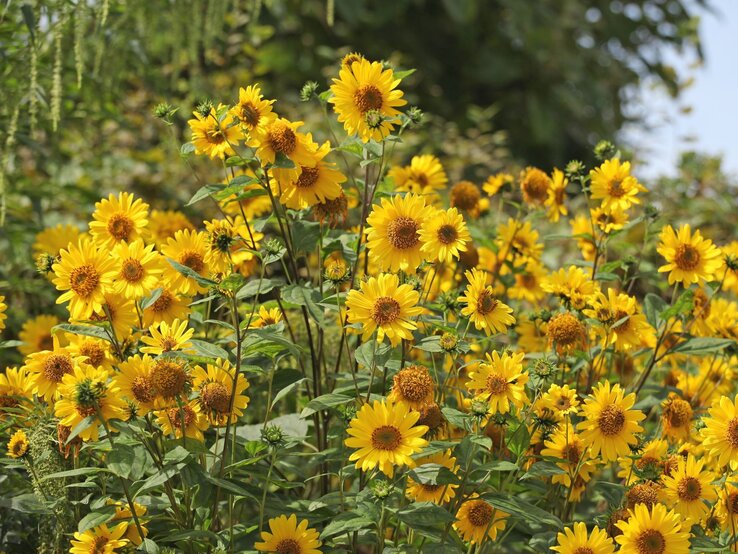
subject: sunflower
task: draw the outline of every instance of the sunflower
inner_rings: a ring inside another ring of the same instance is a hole
[[[641,346],[655,335],[653,327],[649,324],[645,316],[641,311],[636,299],[624,293],[620,293],[611,288],[607,292],[607,296],[600,292],[590,297],[590,308],[583,310],[584,314],[603,323],[604,327],[596,327],[597,332],[603,337],[605,342],[604,347],[614,345],[617,350],[627,350]]]
[[[80,239],[77,245],[70,245],[68,249],[61,251],[59,262],[53,265],[53,270],[56,276],[53,281],[57,289],[65,292],[58,297],[56,303],[60,304],[69,301],[68,308],[72,319],[87,319],[95,312],[101,310],[105,300],[104,291],[110,288],[115,275],[115,262],[107,252],[98,249],[90,239]]]
[[[500,172],[489,177],[482,186],[483,191],[487,193],[491,197],[495,195],[503,187],[507,185],[512,185],[514,181],[514,176],[508,173]]]
[[[682,441],[690,438],[692,424],[693,410],[690,402],[680,397],[675,393],[671,392],[662,405],[662,423],[664,436],[673,440]]]
[[[17,459],[25,456],[29,448],[29,443],[25,431],[18,429],[11,437],[7,445],[7,455],[11,458]]]
[[[149,219],[149,223],[147,228],[155,244],[160,246],[166,243],[168,239],[173,237],[178,230],[194,230],[194,226],[182,212],[171,210],[155,210],[150,211]]]
[[[614,158],[606,161],[597,168],[590,171],[591,183],[591,200],[599,200],[603,209],[607,211],[616,210],[627,210],[634,204],[641,204],[637,194],[647,191],[630,172],[630,162],[622,162],[618,159]]]
[[[97,368],[101,367],[108,371],[112,370],[115,361],[113,356],[112,345],[108,341],[89,336],[66,334],[69,338],[68,348],[73,357],[80,357],[84,359],[84,363]]]
[[[166,258],[171,259],[180,264],[187,267],[202,277],[207,277],[211,270],[207,258],[208,254],[207,237],[206,233],[187,230],[176,231],[173,238],[168,239],[167,244],[161,248],[162,255]],[[198,283],[195,279],[181,273],[168,263],[164,269],[163,279],[174,292],[184,294],[193,294],[205,292],[206,287]]]
[[[170,323],[176,319],[185,319],[189,316],[190,310],[186,297],[181,296],[164,284],[159,295],[154,302],[147,306],[143,312],[143,322],[145,327],[149,327],[163,322]]]
[[[551,550],[562,554],[614,554],[615,550],[615,546],[612,540],[608,535],[606,531],[596,526],[592,528],[591,534],[588,534],[586,524],[582,522],[573,523],[573,528],[566,527],[563,533],[559,532],[557,536],[557,546],[551,547]]]
[[[0,373],[0,422],[6,413],[12,414],[19,407],[22,402],[33,399],[33,384],[25,368],[15,368],[7,367],[4,373]]]
[[[421,250],[423,244],[420,233],[421,227],[430,214],[430,208],[426,206],[423,196],[408,194],[404,197],[395,196],[390,199],[382,198],[381,205],[375,205],[367,219],[367,245],[371,261],[376,264],[380,270],[388,270],[394,272],[404,271],[413,274],[425,259],[425,255]]]
[[[131,335],[134,327],[138,324],[137,311],[134,301],[127,298],[121,294],[106,292],[104,295],[104,302],[100,310],[94,312],[89,319],[95,322],[105,322],[109,323],[115,336],[119,340],[123,340]]]
[[[571,312],[563,312],[555,315],[549,320],[547,328],[547,335],[549,339],[549,345],[555,347],[556,351],[559,355],[577,350],[584,350],[586,339],[586,329],[583,323]]]
[[[722,529],[732,534],[738,527],[738,488],[732,483],[729,477],[723,487],[719,488],[718,499],[714,506],[714,515],[717,519]]]
[[[412,477],[408,477],[405,495],[411,500],[417,502],[432,502],[439,505],[445,504],[455,497],[456,491],[458,485],[449,483],[443,484],[429,482],[425,483],[416,482]],[[420,458],[415,461],[418,467],[428,464],[435,464],[446,468],[455,475],[459,469],[456,463],[456,458],[452,456],[451,450],[446,450],[426,457]]]
[[[32,354],[27,358],[23,369],[27,371],[33,387],[33,392],[48,402],[53,402],[57,395],[57,389],[65,375],[73,373],[84,360],[73,356],[69,347],[60,347],[58,337],[54,336],[52,349]]]
[[[642,479],[655,480],[661,477],[664,472],[665,461],[668,457],[668,443],[661,439],[655,439],[649,441],[642,445],[637,456],[632,455],[624,456],[618,461],[621,468],[617,475],[625,480],[625,484],[629,486]]]
[[[435,197],[437,192],[446,186],[448,178],[438,158],[432,155],[413,156],[409,166],[395,166],[389,170],[388,175],[394,182],[396,192],[408,192]]]
[[[45,254],[52,256],[57,256],[62,249],[67,249],[71,243],[77,243],[83,232],[76,226],[68,224],[59,224],[55,226],[47,228],[37,234],[32,248],[36,257]]]
[[[362,327],[362,337],[365,341],[377,330],[377,341],[382,342],[386,335],[394,347],[402,340],[412,340],[412,332],[418,326],[410,319],[421,314],[423,309],[418,305],[420,297],[419,293],[408,284],[399,285],[399,279],[397,275],[385,273],[362,282],[359,290],[349,290],[346,300],[348,323],[360,323]]]
[[[431,259],[443,262],[450,262],[455,258],[459,259],[459,253],[467,250],[467,243],[471,242],[471,237],[463,218],[456,208],[451,208],[445,211],[440,210],[434,215],[422,223],[419,234],[422,245],[420,250]]]
[[[705,502],[712,503],[716,500],[717,495],[715,489],[711,484],[717,477],[714,473],[704,470],[705,461],[695,459],[694,455],[688,454],[686,460],[680,457],[676,468],[671,474],[662,476],[664,498],[667,504],[688,523],[697,523],[710,512]]]
[[[393,379],[393,386],[391,391],[387,398],[388,402],[395,402],[402,403],[411,409],[418,410],[424,405],[432,402],[434,398],[434,394],[435,384],[427,368],[419,365],[409,365],[398,372]]]
[[[477,330],[484,330],[488,337],[492,332],[499,333],[505,332],[509,326],[515,324],[515,318],[511,315],[513,310],[495,297],[493,287],[487,286],[488,276],[485,272],[476,269],[466,271],[465,275],[469,283],[463,296],[458,297],[457,301],[466,305],[461,311],[462,315],[469,317]]]
[[[157,422],[165,435],[174,435],[177,439],[182,438],[182,429],[184,428],[185,436],[200,441],[204,440],[203,431],[208,430],[208,419],[206,415],[202,413],[199,403],[195,400],[190,400],[189,402],[180,406],[174,406],[157,412]]]
[[[194,333],[194,329],[188,329],[188,321],[175,319],[171,325],[163,322],[149,327],[150,337],[146,336],[142,337],[141,341],[148,346],[140,348],[141,352],[154,355],[160,355],[165,352],[171,352],[178,351],[187,352],[191,344],[189,340]]]
[[[56,316],[50,315],[39,315],[24,322],[19,333],[19,338],[24,344],[20,345],[18,349],[22,355],[27,356],[38,351],[49,350],[53,347],[52,329],[61,322]]]
[[[89,223],[90,233],[95,244],[103,250],[109,250],[121,242],[130,242],[142,237],[146,232],[148,221],[148,212],[149,206],[140,199],[136,199],[133,194],[122,192],[117,197],[111,193],[107,199],[103,199],[95,204],[95,210],[92,215],[94,221]]]
[[[176,404],[176,399],[188,392],[191,387],[191,377],[189,369],[184,360],[170,356],[156,359],[149,373],[151,385],[156,396],[156,406],[161,406],[170,407]]]
[[[570,388],[568,384],[561,386],[553,382],[541,398],[542,404],[553,412],[563,416],[576,414],[580,403],[577,397],[577,390]]]
[[[54,408],[55,416],[60,420],[60,424],[74,429],[87,418],[93,418],[93,424],[82,430],[78,436],[85,441],[98,439],[98,428],[97,421],[106,422],[112,419],[125,419],[124,412],[125,405],[116,386],[108,383],[109,375],[106,370],[94,368],[87,365],[80,365],[71,373],[65,375],[59,388],[60,399],[56,401]]]
[[[591,219],[604,234],[609,234],[614,231],[623,229],[629,220],[627,212],[621,209],[604,210],[602,207],[596,207],[591,210]]]
[[[700,432],[702,437],[702,444],[709,455],[715,458],[719,466],[724,466],[730,463],[732,468],[738,464],[738,395],[733,400],[723,395],[709,410],[709,416],[702,419],[705,425]]]
[[[6,313],[7,309],[7,304],[5,304],[5,298],[4,296],[0,296],[0,330],[3,330],[5,327],[5,320],[7,317]]]
[[[122,522],[111,529],[105,524],[90,529],[82,533],[78,532],[74,532],[74,538],[71,542],[70,554],[112,554],[128,545],[128,540],[123,537],[128,527],[128,522]]]
[[[544,442],[544,447],[541,451],[541,456],[555,458],[556,464],[563,472],[552,476],[552,484],[560,484],[571,489],[578,483],[584,484],[590,481],[592,473],[597,470],[597,460],[588,456],[587,449],[582,437],[576,433],[573,428],[565,426],[551,434],[550,438]]]
[[[456,520],[453,525],[463,541],[478,544],[482,543],[486,539],[495,540],[499,531],[504,530],[509,514],[495,508],[487,502],[479,498],[472,498],[464,501],[456,515]]]
[[[192,374],[193,382],[193,389],[199,393],[199,402],[202,410],[209,418],[211,425],[216,426],[224,426],[229,421],[234,424],[243,413],[249,402],[249,397],[243,393],[250,386],[245,376],[241,376],[237,381],[235,392],[233,389],[235,370],[228,361],[219,359],[213,364],[207,364],[206,369],[196,365]],[[231,396],[234,400],[231,405]]]
[[[516,272],[514,277],[515,281],[514,285],[509,288],[508,294],[511,299],[515,299],[526,300],[531,303],[535,304],[545,297],[545,292],[541,286],[547,275],[545,268],[539,261],[531,259],[527,261],[520,271]]]
[[[582,438],[589,447],[592,458],[599,456],[605,462],[615,461],[618,457],[630,454],[630,445],[635,445],[638,441],[636,434],[642,432],[643,428],[639,424],[646,416],[640,411],[631,409],[637,397],[634,393],[624,396],[624,392],[618,384],[612,385],[608,382],[603,382],[594,387],[591,397],[584,401],[583,414],[584,420],[578,424],[577,429],[582,431]]]
[[[693,283],[712,280],[716,271],[721,267],[722,263],[721,251],[708,239],[704,239],[698,230],[693,233],[689,225],[685,224],[679,228],[677,232],[669,225],[665,226],[661,231],[659,244],[657,250],[665,259],[667,263],[659,268],[658,272],[669,272],[668,281],[670,285],[677,282],[681,283],[686,287]]]
[[[259,248],[259,241],[263,238],[263,234],[252,229],[245,224],[243,219],[240,215],[229,219],[216,219],[205,222],[208,240],[208,248],[206,260],[214,273],[227,274],[231,272],[233,268],[253,259],[256,255],[249,250],[255,250]]]
[[[549,191],[552,186],[552,180],[546,173],[539,169],[534,167],[528,167],[521,173],[520,184],[523,200],[528,204],[536,206],[542,206],[547,200],[549,196]]]
[[[544,203],[548,208],[547,216],[551,222],[558,222],[561,215],[567,216],[568,212],[567,208],[564,202],[566,197],[566,188],[568,184],[568,180],[562,171],[558,169],[554,169],[551,178],[551,183],[547,193],[547,197]]]
[[[134,402],[137,408],[137,416],[144,416],[154,408],[154,402],[156,395],[152,378],[152,371],[156,361],[149,355],[135,355],[118,364],[118,371],[113,378],[114,384],[120,391],[122,397]]]
[[[510,217],[505,224],[499,225],[498,229],[497,244],[501,262],[507,259],[516,257],[529,258],[536,260],[540,259],[543,248],[542,244],[538,243],[539,233],[533,229],[530,222],[521,223]]]
[[[260,86],[258,85],[252,85],[239,89],[239,99],[235,106],[230,109],[230,113],[249,132],[261,125],[263,126],[267,121],[276,117],[272,109],[272,105],[276,100],[266,100],[262,97]]]
[[[264,305],[260,306],[255,318],[249,323],[249,328],[262,328],[267,326],[274,325],[283,320],[282,312],[280,308],[266,308]]]
[[[620,521],[615,524],[623,533],[615,538],[616,542],[621,545],[621,552],[639,554],[688,554],[690,550],[689,537],[689,530],[682,527],[679,515],[673,511],[667,511],[666,507],[661,504],[654,504],[650,509],[644,504],[637,504],[631,512],[628,521]]]
[[[344,124],[344,128],[349,135],[357,134],[364,143],[372,139],[378,142],[391,133],[399,120],[396,116],[401,114],[396,108],[406,104],[401,90],[396,89],[401,79],[395,79],[394,72],[390,69],[383,69],[381,62],[371,62],[363,58],[353,62],[350,67],[342,67],[338,79],[334,78],[330,89],[333,95],[329,100],[338,115],[338,121]]]
[[[106,504],[115,506],[115,514],[111,521],[114,522],[125,520],[128,526],[125,536],[126,539],[136,546],[140,545],[148,534],[148,530],[141,518],[147,513],[147,507],[143,505],[133,502],[134,509],[142,531],[144,536],[141,536],[133,518],[133,514],[129,505],[127,502],[115,502],[109,499]]]
[[[242,185],[238,194],[233,194],[221,200],[221,205],[225,213],[231,216],[239,215],[244,216],[249,221],[271,212],[273,208],[271,200],[265,188],[258,182],[259,180],[254,172],[250,169],[235,171],[234,179],[242,176],[246,176],[254,180],[246,184]]]
[[[112,254],[116,262],[117,273],[115,279],[114,290],[130,299],[140,299],[156,288],[160,281],[160,276],[164,268],[160,254],[154,250],[154,245],[145,246],[141,239],[128,243],[120,243],[113,249]]]
[[[416,425],[420,416],[420,412],[412,411],[404,404],[374,401],[373,405],[368,403],[364,404],[350,423],[347,432],[349,436],[344,442],[347,447],[357,449],[349,456],[349,461],[356,461],[356,467],[366,471],[377,468],[389,477],[393,477],[395,466],[415,467],[415,461],[410,457],[428,445],[428,441],[422,438],[429,428],[424,425]]]
[[[315,529],[310,528],[308,520],[298,521],[295,513],[289,516],[283,515],[268,520],[270,532],[262,531],[261,536],[262,542],[255,543],[254,547],[257,551],[296,554],[321,554],[319,534]]]
[[[581,268],[574,266],[570,266],[566,269],[562,268],[549,274],[547,278],[542,280],[541,286],[543,290],[557,296],[567,304],[576,309],[583,309],[586,305],[587,299],[597,291],[597,284],[589,278],[589,275]]]
[[[466,388],[475,394],[476,398],[488,402],[492,414],[509,412],[511,404],[519,409],[529,401],[524,387],[528,381],[528,374],[524,371],[522,363],[525,354],[521,352],[517,353],[504,352],[502,356],[495,350],[492,355],[486,354],[487,362],[480,363],[474,370],[469,373],[469,380],[466,384]]]
[[[331,151],[330,143],[326,141],[323,145],[312,150],[313,159],[310,165],[299,166],[299,170],[274,168],[274,174],[281,188],[280,203],[289,208],[299,210],[321,203],[338,198],[343,192],[341,184],[346,181],[346,176],[337,169],[334,163],[324,161],[325,156]],[[308,133],[306,140],[312,144],[312,136]]]
[[[595,232],[592,223],[592,217],[584,214],[580,214],[570,220],[569,223],[571,227],[572,236],[577,239],[577,245],[581,252],[584,260],[589,261],[593,261],[597,252],[597,248],[594,239]]]
[[[732,241],[720,248],[723,255],[723,266],[718,274],[724,277],[723,290],[731,291],[734,295],[738,295],[738,271],[734,263],[727,263],[738,260],[738,241]]]
[[[467,213],[470,217],[477,217],[480,213],[480,209],[481,193],[478,187],[470,181],[462,180],[454,185],[451,189],[449,194],[451,207],[456,208]]]
[[[254,140],[253,144],[257,144],[257,155],[262,165],[275,164],[278,155],[286,157],[293,162],[295,166],[309,166],[314,163],[314,155],[310,152],[306,135],[296,130],[304,124],[300,121],[292,122],[283,118],[270,119],[265,125],[256,128],[252,134]]]
[[[198,111],[193,112],[195,118],[187,121],[192,132],[191,141],[194,146],[196,154],[207,154],[211,159],[218,158],[223,159],[227,156],[235,155],[234,145],[238,143],[244,136],[238,121],[232,114],[228,113],[226,105],[219,104],[217,108],[212,107],[206,116]]]

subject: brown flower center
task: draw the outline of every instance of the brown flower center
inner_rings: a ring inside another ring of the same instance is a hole
[[[420,410],[420,417],[417,424],[420,425],[424,425],[428,427],[431,432],[439,428],[443,423],[443,416],[440,407],[435,403],[424,405]]]
[[[486,528],[489,524],[492,518],[494,509],[486,502],[480,500],[478,501],[473,501],[473,505],[468,509],[468,520],[473,526]]]
[[[184,418],[184,429],[190,426],[195,420],[196,415],[193,409],[188,404],[181,407],[174,407],[167,410],[167,415],[170,423],[181,431],[183,430],[182,421]]]
[[[373,447],[379,450],[392,451],[396,449],[400,445],[402,437],[401,433],[395,426],[386,425],[374,429],[371,436],[371,443]]]
[[[409,366],[398,373],[394,378],[394,386],[399,390],[401,397],[411,402],[420,402],[426,399],[433,391],[434,383],[427,369],[421,366]]]
[[[613,326],[613,330],[617,332],[622,333],[627,332],[630,327],[631,320],[630,316],[619,324]],[[617,322],[632,314],[619,310],[615,314],[614,318],[614,322]]]
[[[626,191],[622,184],[622,180],[614,179],[609,182],[608,189],[609,195],[615,198],[619,198],[625,195]]]
[[[477,206],[481,197],[481,194],[478,187],[469,181],[461,181],[452,187],[450,192],[451,202],[451,206],[466,211],[474,210]]]
[[[695,269],[699,264],[701,258],[698,250],[694,246],[687,244],[680,244],[677,248],[674,261],[678,268],[685,271],[690,271]]]
[[[692,410],[691,405],[687,401],[680,398],[673,398],[664,406],[664,416],[670,427],[675,428],[679,428],[689,423],[692,418]]]
[[[252,128],[257,126],[260,120],[261,116],[259,109],[250,102],[246,102],[239,106],[240,110],[240,118],[243,123]]]
[[[299,542],[293,539],[281,539],[277,544],[274,551],[278,554],[301,554],[302,550],[300,546]]]
[[[123,262],[120,273],[120,277],[124,280],[133,283],[140,281],[144,274],[144,268],[138,260],[130,258]]]
[[[504,394],[508,390],[509,384],[506,378],[499,374],[492,374],[488,376],[486,386],[487,384],[487,390],[491,396],[495,396]]]
[[[80,354],[87,357],[87,363],[95,367],[99,366],[104,362],[106,355],[106,350],[97,343],[87,342],[80,347]]]
[[[579,445],[575,443],[566,444],[562,450],[562,457],[568,461],[571,464],[575,466],[578,464],[582,453]]]
[[[649,529],[642,532],[637,538],[635,542],[638,552],[638,554],[663,554],[666,550],[666,542],[662,533],[655,529]]]
[[[172,398],[183,392],[187,381],[187,374],[183,366],[176,362],[164,359],[159,359],[152,370],[150,379],[154,389],[160,395],[165,398]]]
[[[372,308],[371,318],[378,324],[383,325],[388,324],[398,319],[401,313],[401,307],[398,301],[394,298],[385,296],[376,299]]]
[[[202,272],[204,268],[204,261],[203,257],[200,253],[193,251],[189,250],[185,250],[180,254],[179,259],[179,263],[183,265],[188,267],[194,271],[198,273]]]
[[[649,508],[658,502],[659,492],[658,486],[651,482],[647,482],[636,485],[628,491],[627,495],[628,507],[632,508],[638,504],[643,504],[649,507]]]
[[[381,92],[375,85],[364,85],[357,89],[354,95],[354,103],[362,115],[371,110],[381,110],[383,103],[383,97]]]
[[[543,171],[536,169],[531,169],[526,174],[521,184],[521,188],[527,202],[542,203],[548,198],[549,179]]]
[[[72,372],[73,368],[73,364],[70,356],[66,354],[50,354],[44,362],[42,370],[45,378],[56,383],[60,382],[65,375]]]
[[[156,313],[166,312],[168,310],[175,300],[173,294],[167,290],[163,290],[161,294],[157,299],[151,306],[151,310]]]
[[[734,417],[736,418],[731,419],[727,426],[726,438],[728,442],[732,448],[738,448],[738,417]]]
[[[170,336],[165,336],[167,337],[163,337],[160,343],[160,346],[163,352],[168,352],[174,350],[178,346],[178,342],[174,337]]]
[[[104,536],[98,536],[94,538],[94,539],[91,545],[90,554],[103,554],[105,551],[105,547],[107,544],[109,539]]]
[[[458,233],[456,229],[453,225],[445,224],[438,228],[437,235],[438,241],[442,244],[447,245],[452,244],[456,241],[458,237]]]
[[[419,223],[414,219],[409,217],[401,216],[391,221],[387,228],[387,236],[388,240],[393,247],[400,250],[412,248],[419,244],[420,240],[417,232],[419,228]]]
[[[141,403],[148,403],[155,397],[152,388],[152,383],[150,378],[145,376],[139,375],[132,380],[131,387],[131,391],[135,400]]]
[[[100,275],[94,266],[90,265],[83,265],[74,268],[71,272],[70,277],[70,285],[73,291],[79,296],[85,298],[91,295],[96,289],[100,282]]]
[[[601,412],[598,418],[598,424],[600,431],[604,436],[609,437],[615,436],[623,430],[626,421],[625,414],[622,408],[614,404],[608,404]]]
[[[118,241],[127,241],[129,238],[135,227],[133,220],[129,216],[124,213],[116,213],[109,218],[107,225],[107,229],[110,235],[114,237]]]
[[[206,137],[209,142],[215,145],[219,145],[226,141],[226,136],[218,122],[215,122],[213,127],[209,128],[206,132]]]
[[[731,492],[727,497],[725,501],[725,505],[729,514],[732,516],[738,513],[738,492]]]
[[[53,348],[53,336],[49,333],[39,337],[38,344],[38,351],[50,350],[54,349]]]
[[[557,315],[549,322],[548,329],[548,333],[550,340],[560,346],[572,346],[582,338],[584,331],[582,324],[575,316],[568,312]]]
[[[481,315],[485,315],[490,313],[494,311],[498,304],[498,300],[495,299],[493,295],[492,291],[489,287],[480,292],[478,297],[476,306],[477,312]]]
[[[229,412],[230,402],[230,392],[223,383],[217,382],[213,382],[206,385],[203,388],[201,392],[201,399],[202,403],[208,410],[217,412],[220,414],[226,414]]]
[[[297,188],[304,189],[312,188],[317,183],[320,173],[320,167],[302,167],[301,173],[295,185]]]
[[[293,129],[283,122],[279,121],[272,125],[267,134],[267,141],[272,149],[276,152],[284,154],[288,156],[293,153],[297,145],[297,137]]]
[[[680,481],[677,486],[677,492],[678,496],[681,500],[690,502],[699,499],[702,491],[702,487],[699,480],[695,477],[687,476]]]

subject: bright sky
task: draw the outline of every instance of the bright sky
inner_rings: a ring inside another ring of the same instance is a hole
[[[657,175],[672,175],[680,153],[686,150],[695,150],[711,155],[722,154],[724,159],[724,171],[738,177],[738,0],[713,0],[715,13],[705,13],[701,20],[701,35],[705,57],[704,66],[696,67],[695,60],[675,54],[671,62],[676,69],[694,77],[695,83],[675,102],[665,92],[644,86],[643,107],[653,128],[649,130],[629,129],[624,132],[624,139],[636,149],[637,157],[642,161],[638,164],[641,176],[648,178]],[[692,108],[688,113],[684,108]]]

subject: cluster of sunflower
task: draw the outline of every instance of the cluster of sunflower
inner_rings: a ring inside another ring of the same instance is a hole
[[[189,121],[192,137],[181,153],[220,160],[224,181],[200,188],[189,204],[209,200],[217,215],[198,223],[181,212],[157,210],[125,191],[97,202],[86,232],[69,225],[43,230],[34,245],[38,268],[58,290],[65,317],[41,314],[25,322],[16,343],[23,362],[0,373],[0,414],[10,470],[26,470],[41,502],[59,518],[58,505],[43,493],[42,460],[28,436],[38,421],[53,421],[58,434],[44,439],[57,447],[64,471],[51,474],[102,494],[96,502],[75,500],[78,529],[68,530],[71,553],[115,552],[135,548],[155,552],[159,544],[191,552],[213,549],[307,554],[321,552],[522,552],[671,554],[726,549],[737,552],[738,500],[738,401],[732,381],[738,368],[738,241],[719,247],[689,226],[658,225],[659,214],[644,202],[647,191],[610,143],[597,145],[598,166],[588,171],[579,161],[548,173],[534,167],[491,175],[482,184],[464,179],[451,185],[440,159],[427,153],[387,168],[402,133],[420,121],[420,110],[408,108],[398,85],[406,73],[350,53],[328,91],[308,82],[301,96],[323,107],[330,141],[317,142],[301,123],[281,117],[257,85],[242,88],[235,105],[201,103]],[[346,134],[339,144],[329,113],[331,105]],[[290,417],[304,424],[305,434],[279,423]],[[169,122],[175,110],[160,105],[156,115]],[[105,473],[118,478],[115,484],[97,480]],[[0,330],[7,306],[0,296]]]

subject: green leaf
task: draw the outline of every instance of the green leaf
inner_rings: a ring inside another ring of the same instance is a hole
[[[106,505],[88,514],[79,521],[78,526],[78,532],[83,533],[88,530],[108,522],[112,519],[116,512],[116,507],[113,505]]]
[[[352,512],[344,512],[333,518],[323,530],[320,536],[324,539],[338,535],[352,532],[374,527],[376,522],[366,517]]]
[[[194,194],[186,205],[189,206],[194,204],[204,199],[209,197],[213,194],[224,189],[226,185],[222,184],[207,184],[202,187]]]
[[[57,325],[52,329],[52,333],[56,330],[62,330],[77,335],[89,336],[110,342],[110,337],[105,328],[94,325],[86,325],[61,323]]]
[[[182,144],[181,148],[180,149],[180,155],[183,159],[188,157],[195,152],[195,147],[193,143],[189,142]]]
[[[398,519],[409,526],[431,526],[445,524],[449,523],[455,520],[455,516],[440,506],[430,502],[416,502],[403,508],[396,513]]]
[[[435,353],[445,352],[440,345],[440,337],[436,335],[432,335],[424,338],[416,344],[415,343],[414,348],[424,351]]]
[[[110,471],[104,468],[94,467],[83,467],[80,468],[53,473],[40,478],[41,482],[52,479],[63,479],[69,477],[74,477],[84,475],[93,475],[99,473],[110,473]]]
[[[672,353],[702,354],[720,351],[736,343],[731,339],[727,339],[704,337],[693,337],[679,344],[672,349],[671,350]]]
[[[217,284],[216,282],[206,278],[202,276],[198,273],[192,269],[177,262],[171,258],[167,258],[167,260],[172,266],[176,270],[187,277],[193,278],[199,284],[206,287],[210,287]]]
[[[293,246],[295,251],[311,253],[315,251],[320,237],[321,227],[320,223],[311,221],[305,221],[299,220],[292,223],[292,228]]]
[[[410,69],[393,73],[393,78],[401,80],[415,73],[416,69],[414,68]]]
[[[645,297],[644,302],[644,313],[649,323],[654,327],[658,328],[659,315],[667,309],[667,303],[659,296],[649,292]]]
[[[240,299],[252,297],[258,294],[264,294],[271,291],[275,288],[284,284],[284,280],[277,278],[273,279],[262,279],[260,284],[260,279],[253,280],[245,284],[236,294],[236,298]]]
[[[272,409],[276,404],[277,402],[296,389],[303,383],[308,380],[305,378],[300,378],[280,390],[275,394],[271,404]]]
[[[281,152],[278,152],[275,157],[275,161],[272,165],[272,167],[277,168],[291,169],[295,168],[294,162]]]
[[[468,421],[473,417],[469,414],[468,414],[447,406],[443,406],[441,410],[442,414],[447,421],[451,424],[455,426],[460,428],[465,429]]]
[[[160,486],[176,475],[179,475],[181,469],[185,464],[181,463],[173,466],[164,467],[156,473],[145,480],[135,492],[133,496],[134,498],[144,492]]]
[[[238,485],[226,479],[221,479],[205,473],[205,479],[223,490],[233,495],[250,499],[255,501],[257,500],[256,496]]]
[[[229,355],[227,351],[216,345],[197,339],[191,339],[190,341],[192,348],[198,356],[201,356],[207,358],[227,360],[229,359]]]
[[[163,288],[155,288],[146,298],[142,299],[140,304],[141,310],[144,310],[156,302],[159,298],[163,292]]]
[[[319,289],[303,284],[294,284],[282,288],[281,292],[281,296],[284,301],[294,305],[305,306],[312,319],[321,327],[325,325],[325,319],[324,310],[317,305],[321,300],[321,295]]]
[[[126,479],[135,476],[143,475],[148,459],[143,446],[133,446],[117,441],[114,447],[107,456],[106,461],[106,465],[114,474]]]
[[[694,307],[694,290],[688,289],[683,292],[672,306],[663,311],[660,316],[663,321],[667,321],[672,317],[679,315],[686,314],[692,311]]]
[[[459,484],[460,480],[458,476],[454,474],[451,470],[439,464],[433,463],[428,463],[417,467],[410,472],[410,477],[418,483],[423,484],[439,485],[454,484]]]
[[[519,480],[524,480],[532,478],[546,477],[566,473],[565,471],[552,462],[545,461],[541,461],[533,464],[526,473],[519,478]]]
[[[558,529],[564,528],[561,520],[546,510],[540,508],[513,495],[503,495],[499,493],[489,493],[481,496],[494,507],[519,518],[536,527],[543,525],[554,527]]]
[[[355,351],[355,358],[358,363],[368,369],[373,368],[382,368],[390,358],[392,350],[390,345],[383,343],[378,343],[373,338],[366,342],[362,343]]]
[[[334,408],[341,405],[347,404],[354,401],[354,397],[341,394],[332,393],[319,396],[311,401],[305,406],[300,414],[300,418],[306,418],[318,411]]]

